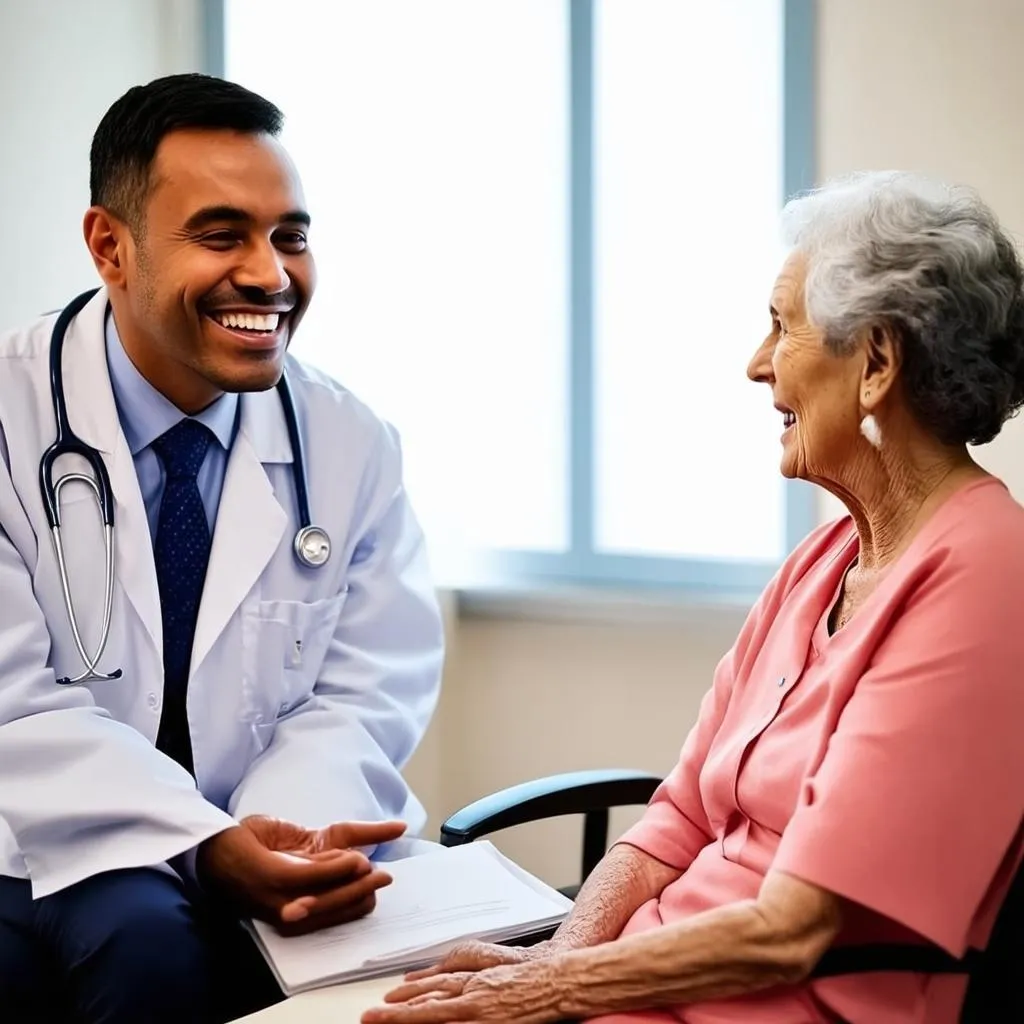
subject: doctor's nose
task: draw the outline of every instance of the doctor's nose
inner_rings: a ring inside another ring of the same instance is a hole
[[[236,286],[243,289],[258,289],[266,294],[277,294],[288,289],[291,280],[285,268],[282,255],[271,243],[252,247],[243,263],[234,276]]]

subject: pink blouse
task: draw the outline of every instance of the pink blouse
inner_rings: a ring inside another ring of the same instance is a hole
[[[955,955],[985,943],[1021,852],[1024,805],[1024,513],[999,480],[985,478],[960,489],[933,515],[846,627],[830,637],[827,621],[845,572],[857,556],[858,537],[849,517],[816,530],[786,562],[750,614],[734,647],[721,662],[678,762],[638,823],[622,839],[685,873],[634,914],[622,934],[642,932],[727,903],[756,897],[769,868],[784,871],[850,900],[840,943],[929,941]],[[682,1021],[686,1024],[955,1024],[964,995],[963,977],[889,973],[830,978],[725,1001],[599,1018],[602,1024]]]

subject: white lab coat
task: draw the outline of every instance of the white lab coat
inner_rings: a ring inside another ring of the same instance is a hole
[[[442,659],[442,627],[419,530],[402,487],[400,449],[395,434],[346,390],[290,358],[287,364],[305,448],[311,515],[333,538],[332,558],[320,570],[299,566],[291,547],[297,524],[289,440],[276,390],[242,395],[239,431],[229,456],[193,648],[187,706],[197,780],[154,748],[162,704],[162,628],[151,540],[131,454],[120,428],[105,358],[104,325],[107,297],[102,289],[69,327],[62,360],[71,428],[104,456],[115,497],[115,583],[112,630],[100,670],[123,669],[122,679],[61,687],[54,680],[82,669],[67,619],[39,486],[39,458],[56,435],[47,372],[52,315],[0,341],[0,874],[30,878],[37,898],[106,870],[162,864],[248,814],[268,813],[314,827],[341,820],[403,818],[416,833],[425,815],[399,774],[425,729],[437,699]],[[63,537],[77,613],[89,652],[98,640],[103,603],[104,549],[98,509],[88,488],[73,482],[63,490]],[[59,475],[85,466],[74,456],[58,462]]]

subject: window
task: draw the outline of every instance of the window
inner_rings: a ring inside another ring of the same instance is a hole
[[[208,5],[217,70],[274,100],[286,113],[285,141],[303,176],[321,282],[293,351],[338,379],[398,427],[403,437],[409,493],[423,522],[439,582],[451,586],[491,583],[659,584],[744,593],[759,587],[811,521],[810,497],[778,476],[780,424],[766,393],[745,381],[745,363],[766,329],[768,293],[780,260],[775,221],[784,195],[810,183],[810,0],[731,0],[721,3],[657,0],[299,0],[225,0]],[[286,52],[267,46],[268,34],[291,41]]]

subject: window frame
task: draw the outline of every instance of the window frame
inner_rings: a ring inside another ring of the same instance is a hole
[[[595,470],[593,286],[594,271],[593,132],[594,0],[563,0],[568,8],[570,57],[569,213],[568,420],[569,437],[568,548],[563,552],[507,551],[489,554],[486,581],[468,588],[523,592],[561,588],[644,592],[650,590],[679,592],[699,603],[750,603],[778,569],[779,562],[608,553],[595,550],[593,497]],[[815,0],[783,0],[782,167],[783,200],[815,184]],[[819,522],[814,488],[801,481],[786,481],[783,490],[785,535],[784,552],[790,552]],[[226,6],[224,0],[203,0],[203,53],[205,70],[221,77],[225,71],[226,39]]]

